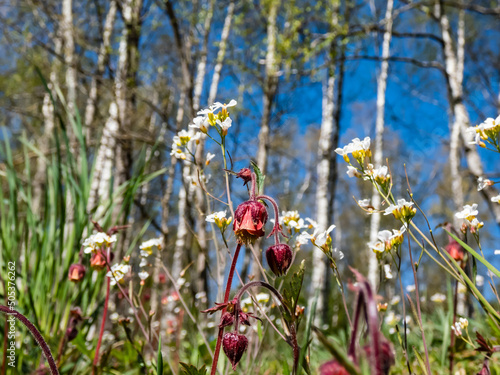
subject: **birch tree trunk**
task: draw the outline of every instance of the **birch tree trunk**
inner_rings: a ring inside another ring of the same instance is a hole
[[[392,36],[393,12],[394,0],[388,0],[387,3],[385,18],[385,29],[383,37],[382,52],[382,61],[377,84],[377,99],[376,106],[377,110],[376,121],[376,127],[374,143],[374,163],[375,167],[379,167],[383,165],[383,136],[385,124],[385,107],[386,93],[390,52],[390,44]],[[375,243],[380,227],[381,214],[377,210],[380,209],[381,199],[377,189],[373,186],[371,204],[376,210],[372,215],[370,221],[370,241]],[[378,286],[379,272],[378,260],[374,252],[368,249],[368,279],[376,291]]]
[[[453,117],[453,129],[458,133],[462,140],[469,173],[477,179],[484,174],[482,163],[475,145],[469,143],[473,141],[474,135],[466,131],[470,123],[469,116],[463,100],[463,95],[462,78],[458,75],[464,70],[460,66],[458,58],[459,53],[455,53],[453,45],[453,39],[451,29],[448,18],[445,13],[443,7],[442,0],[437,0],[435,7],[435,15],[439,22],[441,30],[443,42],[443,52],[445,63],[446,77],[449,96],[450,109]],[[491,202],[491,198],[499,194],[497,190],[490,186],[485,188],[480,192],[486,201],[497,223],[500,224],[500,205]],[[456,45],[463,45],[464,41],[459,41]],[[454,133],[450,138],[457,137]]]
[[[276,67],[276,60],[275,56],[276,52],[277,26],[277,15],[280,4],[280,0],[271,0],[267,18],[267,49],[265,63],[265,68],[263,104],[263,111],[260,131],[258,137],[258,148],[256,158],[257,164],[264,175],[267,169],[267,163],[269,143],[270,121],[272,104],[273,104],[277,86]]]
[[[62,7],[62,16],[61,31],[64,43],[64,58],[66,66],[66,80],[65,78],[67,89],[67,101],[69,116],[73,119],[75,118],[76,94],[76,90],[77,80],[75,64],[75,48],[73,28],[73,8],[72,10],[73,0],[63,0]],[[73,143],[76,139],[72,131],[72,141]],[[72,128],[69,125],[68,128]]]
[[[130,122],[130,111],[133,101],[133,93],[129,92],[129,86],[135,86],[135,75],[138,62],[137,44],[139,40],[140,30],[140,22],[139,18],[142,0],[126,0],[122,5],[122,15],[124,23],[119,48],[118,66],[115,78],[115,97],[110,105],[108,121],[107,119],[97,154],[87,209],[91,211],[98,203],[98,199],[102,202],[107,201],[110,197],[110,185],[113,172],[113,162],[115,161],[114,185],[115,189],[126,180],[129,172],[130,162],[129,154],[131,150],[123,145],[119,138],[128,129]],[[105,208],[100,204],[94,218],[102,217]],[[114,207],[120,208],[119,200]]]
[[[330,167],[332,160],[332,140],[334,133],[338,130],[334,126],[335,98],[335,73],[334,62],[327,71],[327,79],[323,95],[322,106],[322,120],[319,139],[318,150],[318,154],[316,198],[316,215],[319,231],[325,231],[330,225],[332,221],[329,196],[330,190]],[[326,277],[327,271],[326,258],[323,252],[314,246],[312,257],[313,257],[314,271],[312,274],[311,287],[311,295],[315,296],[313,291],[320,290],[317,302],[315,324],[319,326],[324,320],[324,313],[326,309]]]
[[[102,78],[109,55],[111,36],[113,31],[116,18],[117,5],[115,0],[111,0],[110,3],[108,12],[105,21],[103,29],[103,38],[99,49],[96,70],[92,78],[85,109],[84,121],[87,137],[87,144],[89,141],[89,128],[92,124],[95,118],[96,106],[98,92],[99,80]]]
[[[43,131],[38,146],[39,150],[43,155],[48,156],[52,137],[55,129],[54,114],[54,108],[50,94],[46,92],[43,98],[42,110],[43,122]],[[33,198],[32,200],[33,212],[42,215],[43,196],[44,195],[46,179],[47,167],[45,160],[39,157],[37,161],[36,171],[33,180]],[[53,67],[50,74],[50,78],[48,84],[48,88],[52,91],[58,84],[57,72],[60,68],[60,64],[56,58],[53,63]],[[57,56],[61,54],[62,46],[62,41],[60,36],[56,33],[54,40],[54,50]]]

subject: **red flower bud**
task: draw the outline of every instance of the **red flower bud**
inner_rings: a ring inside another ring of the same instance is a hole
[[[265,235],[263,228],[268,219],[268,215],[265,207],[262,203],[255,201],[246,201],[238,206],[235,212],[235,217],[233,225],[233,229],[237,238],[238,242],[245,244],[253,243],[257,239]]]
[[[224,312],[221,317],[219,328],[224,328],[224,327],[232,325],[234,323],[235,319],[233,314],[228,312]]]
[[[106,265],[106,261],[105,256],[102,252],[103,251],[99,251],[97,252],[92,254],[90,261],[90,264],[91,268],[98,270],[102,270]]]
[[[286,244],[280,244],[269,247],[266,251],[266,256],[269,266],[273,273],[277,276],[282,276],[286,274],[292,262],[293,254],[291,248]]]
[[[235,370],[237,365],[246,349],[248,345],[248,339],[243,335],[236,332],[229,332],[224,335],[222,345],[225,353],[232,365],[233,370]]]
[[[349,375],[349,372],[341,365],[335,360],[330,360],[332,361],[327,362],[320,366],[319,370],[319,374],[322,375]]]
[[[381,340],[379,350],[380,356],[377,360],[379,361],[377,365],[379,370],[384,374],[389,374],[390,368],[392,366],[395,364],[395,358],[394,351],[390,342],[385,339]],[[371,346],[367,344],[364,349],[368,357],[370,356],[371,350]]]
[[[445,248],[446,250],[454,260],[458,262],[463,260],[464,258],[464,250],[460,244],[455,240],[454,239],[450,239],[449,243],[447,244]]]
[[[80,263],[76,264],[72,264],[69,269],[68,276],[69,281],[77,282],[81,281],[85,275],[86,271],[85,267],[81,264]]]

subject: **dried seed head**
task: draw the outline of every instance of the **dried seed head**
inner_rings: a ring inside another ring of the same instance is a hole
[[[242,168],[237,174],[237,178],[241,178],[244,182],[244,185],[251,181],[251,172],[249,168]]]
[[[224,352],[230,361],[232,365],[234,371],[243,354],[247,348],[248,344],[248,339],[243,335],[236,332],[229,332],[224,335],[222,344]]]
[[[77,282],[81,281],[85,275],[86,271],[85,267],[81,264],[80,263],[76,264],[72,264],[69,269],[68,276],[69,281]]]
[[[269,247],[267,250],[266,255],[267,261],[272,272],[277,276],[282,276],[286,274],[292,262],[293,254],[291,248],[286,244],[280,244]]]
[[[239,243],[247,244],[252,243],[257,239],[265,235],[265,233],[263,228],[268,219],[268,215],[265,207],[262,203],[255,201],[246,201],[238,206],[235,212],[235,216],[233,224],[233,229]]]

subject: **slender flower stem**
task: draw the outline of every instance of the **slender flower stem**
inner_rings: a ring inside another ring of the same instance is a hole
[[[48,345],[36,327],[21,313],[6,306],[0,305],[0,311],[8,315],[13,315],[17,319],[22,322],[31,333],[37,343],[41,348],[49,364],[49,367],[52,375],[59,375],[58,369]]]
[[[411,242],[409,234],[408,235],[408,244],[410,260],[414,277],[416,297],[416,301],[417,313],[420,324],[420,327],[422,327],[421,333],[426,359],[426,364],[428,373],[431,374],[431,370],[428,353],[428,350],[425,338],[425,334],[423,328],[421,314],[420,303],[420,299],[418,289],[418,280],[415,268],[415,265],[413,261],[410,242]]]
[[[263,199],[267,200],[273,205],[275,216],[275,223],[273,229],[271,233],[274,234],[275,240],[275,244],[278,245],[279,243],[279,237],[278,235],[280,231],[279,216],[279,209],[277,204],[275,200],[272,198],[266,195],[261,195],[255,198],[258,199]]]
[[[101,344],[105,326],[107,315],[108,307],[110,292],[110,278],[106,277],[107,281],[106,282],[107,286],[106,287],[106,295],[104,304],[103,313],[99,335],[98,341],[97,343],[96,350],[93,362],[92,370],[92,374],[93,374],[95,373],[95,369],[97,366],[99,362],[99,352]]]
[[[226,285],[226,287],[224,299],[224,303],[228,303],[233,278],[239,253],[241,249],[241,243],[238,243],[234,254],[230,270],[229,269],[228,279]],[[218,336],[211,370],[211,375],[215,375],[217,370],[217,366],[224,330],[223,326],[222,328],[219,328]],[[223,313],[225,312],[225,308],[222,312]]]

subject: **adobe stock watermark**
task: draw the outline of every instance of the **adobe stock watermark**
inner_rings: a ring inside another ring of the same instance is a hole
[[[7,320],[8,325],[7,336],[8,341],[7,344],[7,362],[8,366],[15,367],[16,357],[16,345],[15,341],[16,333],[16,319],[13,314],[9,314]],[[17,303],[16,300],[16,288],[15,284],[16,276],[16,271],[15,273],[16,266],[15,262],[8,262],[8,270],[6,286],[7,298],[7,305],[10,310],[14,311]]]

